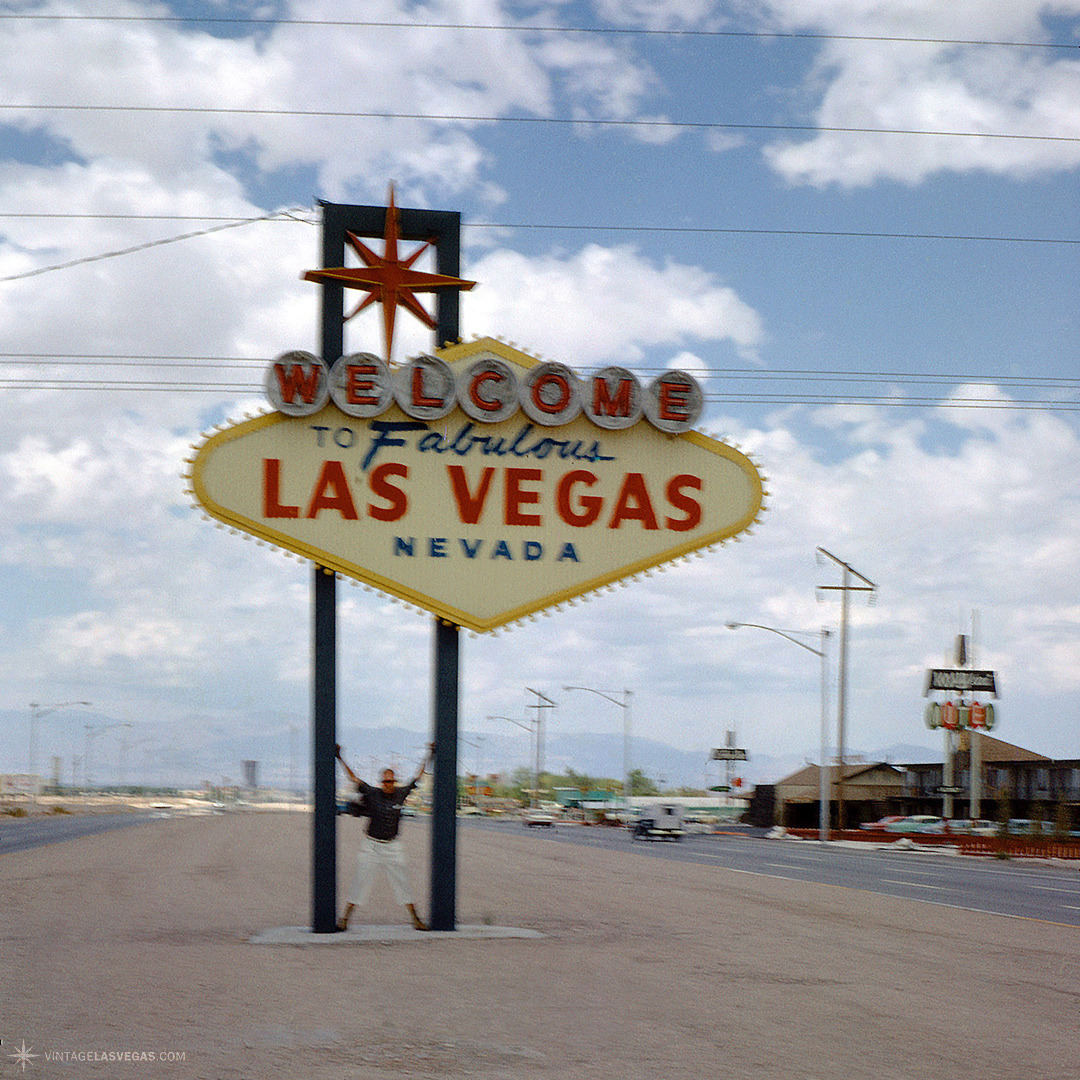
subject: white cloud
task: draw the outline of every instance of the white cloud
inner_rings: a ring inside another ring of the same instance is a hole
[[[660,90],[660,84],[655,75],[641,64],[633,60],[626,50],[617,49],[597,41],[563,36],[554,36],[541,47],[540,55],[546,68],[556,74],[575,103],[574,114],[577,119],[599,118],[621,120],[638,117],[642,100]]]
[[[714,9],[730,5],[719,5],[713,0],[597,0],[594,6],[603,19],[615,25],[626,26],[639,26],[654,30],[696,29],[703,25],[714,26],[721,21],[721,14]]]
[[[769,0],[761,6],[766,17],[784,30],[809,30],[829,34],[924,38],[928,44],[836,39],[823,46],[806,89],[814,122],[824,128],[877,128],[1018,135],[1018,139],[873,134],[824,130],[810,139],[783,140],[766,149],[768,163],[792,182],[857,188],[885,178],[913,185],[936,173],[981,171],[1021,178],[1080,165],[1080,146],[1073,142],[1039,141],[1038,136],[1068,136],[1080,129],[1080,62],[1048,50],[990,45],[955,45],[943,39],[974,41],[1046,41],[1045,16],[1080,13],[1080,4],[1027,0],[1003,5],[993,0],[944,5],[931,0],[884,4],[870,1],[839,4],[808,0]]]
[[[553,254],[533,259],[508,250],[486,254],[469,271],[491,285],[469,296],[470,324],[480,332],[498,333],[526,344],[528,348],[575,365],[640,361],[649,346],[730,340],[742,353],[752,354],[763,340],[762,318],[730,288],[719,284],[713,276],[695,267],[670,261],[660,267],[630,246],[603,247],[593,244],[565,257]]]
[[[11,102],[79,106],[60,110],[8,110],[3,118],[27,130],[40,129],[83,161],[129,162],[165,184],[193,171],[209,172],[224,152],[241,152],[265,173],[301,166],[315,169],[323,195],[342,202],[381,193],[388,175],[431,194],[468,191],[485,198],[501,196],[485,175],[492,164],[476,133],[500,115],[554,116],[567,94],[577,116],[631,119],[658,86],[655,76],[629,50],[532,31],[434,29],[417,23],[415,12],[395,1],[331,6],[317,0],[292,5],[292,20],[255,37],[220,38],[165,22],[122,21],[125,16],[146,15],[146,6],[119,1],[111,9],[120,20],[8,22],[0,31],[0,96]],[[512,20],[497,3],[433,4],[423,21],[505,26]],[[351,18],[377,24],[350,32],[318,23]],[[453,121],[423,121],[425,114],[462,117]],[[59,4],[45,4],[40,15],[66,10]],[[134,112],[89,106],[136,106]]]
[[[816,111],[815,121],[824,128],[864,128],[1018,136],[1014,138],[981,138],[926,135],[897,135],[824,131],[810,141],[780,143],[766,149],[767,160],[779,172],[794,182],[859,187],[885,177],[913,185],[936,173],[982,171],[1022,178],[1045,172],[1071,169],[1080,163],[1080,150],[1075,143],[1052,140],[1077,129],[1080,121],[1080,63],[1060,61],[1053,65],[1009,58],[998,61],[966,54],[963,60],[915,61],[887,74],[856,59],[847,60]]]

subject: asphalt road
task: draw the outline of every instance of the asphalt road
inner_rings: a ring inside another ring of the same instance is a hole
[[[1080,927],[1080,865],[1029,859],[1002,860],[884,848],[871,844],[857,847],[812,841],[768,840],[741,830],[717,835],[690,835],[679,841],[634,841],[624,829],[567,826],[526,829],[521,823],[470,822],[470,827],[510,829],[534,834],[537,843],[568,843],[600,846],[652,857],[712,865],[732,872],[825,884],[967,910],[1039,920]]]
[[[961,909],[1053,922],[1080,928],[1080,865],[1023,859],[1000,860],[885,848],[872,844],[852,846],[804,841],[768,840],[751,830],[734,830],[716,835],[689,835],[679,842],[634,841],[626,829],[570,826],[527,828],[519,822],[459,819],[460,827],[526,833],[538,843],[561,843],[600,847],[650,857],[712,865],[732,872],[830,885]],[[159,819],[159,811],[68,815],[7,820],[0,825],[0,855],[54,842],[75,840],[102,831],[131,826]]]
[[[129,811],[115,813],[33,816],[4,821],[0,826],[0,854],[23,850],[44,844],[78,839],[96,833],[139,824],[162,817],[159,811]]]

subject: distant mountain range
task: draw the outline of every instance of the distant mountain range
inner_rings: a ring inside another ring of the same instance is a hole
[[[309,786],[310,738],[308,726],[265,716],[252,718],[250,729],[241,733],[209,727],[149,722],[140,725],[139,737],[125,750],[125,731],[111,732],[112,738],[100,740],[94,750],[93,781],[99,786],[119,783],[198,787],[206,783],[239,783],[243,774],[242,761],[256,761],[259,787],[305,789]],[[686,752],[655,739],[635,735],[631,740],[630,765],[664,787],[707,788],[730,775],[741,777],[746,787],[777,781],[808,764],[808,756],[751,754],[749,761],[730,764],[708,760],[712,747]],[[346,759],[361,776],[371,779],[386,765],[394,766],[402,776],[411,776],[424,755],[427,736],[423,732],[400,727],[368,728],[341,724],[338,736]],[[624,770],[622,734],[581,733],[572,735],[554,734],[544,740],[542,768],[555,772],[575,771],[591,777],[621,779]],[[520,767],[535,768],[535,747],[528,733],[478,734],[465,730],[458,745],[460,773],[507,774]],[[910,763],[941,760],[941,751],[915,745],[897,744],[877,751],[849,750],[848,759]],[[0,750],[7,765],[0,772],[24,772],[24,729],[10,726],[0,737]],[[82,739],[71,745],[60,765],[62,782],[71,782],[74,763],[69,754],[83,751]],[[49,747],[41,747],[37,768],[44,777],[54,775]]]
[[[708,760],[711,749],[698,752],[683,751],[659,741],[635,736],[630,743],[630,764],[663,787],[708,787],[727,774],[727,763]],[[622,778],[624,745],[622,735],[582,733],[549,737],[543,749],[542,769],[560,773],[569,769],[593,777]],[[353,768],[366,773],[389,763],[408,774],[423,752],[423,735],[397,728],[366,729],[349,727],[341,733],[344,752],[354,754]],[[535,748],[528,735],[480,736],[465,731],[459,748],[459,772],[508,773],[521,766],[535,768]],[[732,775],[742,777],[746,786],[777,781],[806,765],[808,758],[796,755],[768,755],[751,753],[747,762],[732,763]],[[920,745],[898,744],[876,751],[850,750],[846,759],[911,763],[941,760],[941,752]]]

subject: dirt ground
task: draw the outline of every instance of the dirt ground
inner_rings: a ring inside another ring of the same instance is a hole
[[[850,891],[547,841],[527,830],[512,834],[459,830],[458,921],[542,930],[538,940],[435,939],[327,947],[258,946],[247,939],[268,928],[309,924],[310,818],[300,813],[239,813],[182,817],[6,855],[0,865],[3,907],[0,1077],[219,1080],[397,1080],[401,1078],[493,1080],[674,1080],[721,1077],[732,1080],[1070,1080],[1080,1077],[1080,932],[1068,927],[949,909]],[[427,823],[404,822],[419,906],[426,909]],[[351,875],[358,822],[340,819],[339,896]],[[360,922],[389,924],[404,921],[382,882]]]

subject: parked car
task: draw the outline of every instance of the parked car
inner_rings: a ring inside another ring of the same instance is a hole
[[[1049,821],[1039,821],[1032,819],[1010,819],[1007,826],[1007,832],[1013,835],[1050,836],[1056,835],[1057,830],[1055,824]]]
[[[910,815],[886,825],[885,831],[893,833],[923,833],[940,831],[944,824],[944,819],[938,816],[930,815]]]
[[[887,815],[874,822],[867,822],[859,824],[859,828],[863,830],[880,831],[885,831],[889,824],[903,820],[903,815]]]
[[[977,835],[988,836],[995,835],[1000,827],[993,822],[985,819],[954,819],[947,822],[946,832],[964,835]]]
[[[552,827],[555,823],[555,815],[548,811],[540,809],[532,809],[524,812],[522,819],[526,827]]]

